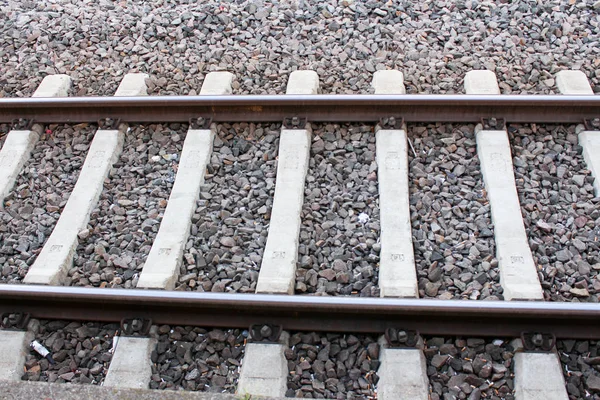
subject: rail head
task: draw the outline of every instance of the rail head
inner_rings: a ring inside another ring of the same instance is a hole
[[[200,116],[211,119],[215,122],[281,122],[285,117],[299,116],[313,122],[375,122],[390,116],[402,117],[406,122],[442,122],[475,123],[484,118],[503,118],[506,122],[521,123],[580,123],[587,119],[594,119],[600,117],[600,96],[568,95],[485,95],[441,94],[435,95],[246,95],[103,97],[43,98],[0,98],[0,122],[9,123],[18,118],[28,119],[41,123],[68,123],[95,122],[103,118],[117,118],[129,123],[184,122]]]
[[[311,330],[383,333],[388,327],[400,327],[418,330],[425,334],[492,336],[517,336],[526,331],[548,332],[564,338],[600,339],[600,305],[592,303],[522,302],[416,299],[404,299],[247,294],[227,293],[209,293],[124,289],[110,289],[17,285],[0,285],[0,313],[26,312],[37,318],[53,318],[75,320],[119,321],[124,318],[138,317],[151,318],[155,323],[242,328],[259,323],[273,323],[289,330]]]

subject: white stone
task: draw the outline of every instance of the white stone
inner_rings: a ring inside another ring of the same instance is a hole
[[[309,70],[299,70],[291,73],[288,82],[286,90],[286,94],[317,94],[319,87],[319,79],[318,75],[315,71]]]
[[[464,83],[464,87],[467,94],[484,94],[491,95],[500,94],[500,90],[494,72],[487,70],[474,70],[468,72],[465,76]]]
[[[429,382],[426,371],[426,360],[423,353],[420,349],[391,349],[382,347],[380,351],[380,366],[378,371],[379,379],[377,386],[377,398],[380,400],[395,400],[399,399],[422,400],[428,400]]]
[[[372,86],[373,86],[375,90],[375,94],[405,94],[405,86],[403,80],[403,72],[396,70],[381,70],[375,72],[373,76]]]
[[[236,394],[240,396],[247,396],[245,395],[258,396],[285,397],[287,386],[287,378],[289,373],[286,359],[284,353],[287,345],[277,344],[248,343],[245,349],[245,353],[240,373]]]
[[[116,97],[143,96],[147,95],[147,88],[146,81],[149,77],[149,75],[144,73],[127,73],[124,77],[120,83],[115,95]]]
[[[418,297],[418,287],[413,248],[410,215],[408,187],[408,171],[407,138],[405,130],[388,130],[378,129],[376,135],[376,155],[378,167],[378,175],[381,229],[381,244],[379,276],[380,297]]]
[[[256,293],[268,293],[293,294],[301,220],[300,216],[304,198],[304,188],[310,154],[311,130],[308,123],[306,129],[291,130],[287,129],[282,129],[280,137],[275,193],[268,235],[256,289]],[[318,89],[318,77],[315,71],[294,71],[289,78],[286,94],[315,94]]]
[[[556,84],[561,94],[570,95],[593,95],[594,93],[585,74],[581,71],[577,70],[564,70],[556,73]]]
[[[151,379],[152,371],[151,353],[155,349],[157,341],[153,338],[127,337],[119,337],[117,346],[112,358],[106,378],[103,384],[106,387],[147,389]]]
[[[555,353],[529,353],[517,352],[514,357],[515,387],[515,398],[521,400],[568,400],[568,395],[566,390],[564,378],[561,369],[562,367],[560,361]]]
[[[54,75],[49,75],[45,77],[41,83],[32,96],[33,97],[67,97],[71,84],[71,79],[68,75],[60,74]]]
[[[112,166],[118,159],[123,147],[124,135],[121,129],[115,130],[97,130],[74,188],[67,202],[55,227],[39,255],[25,277],[24,282],[29,283],[53,285],[58,285],[62,283],[68,269],[72,264],[72,259],[78,243],[78,233],[86,228],[91,211],[95,208],[103,188],[103,184]],[[142,80],[138,79],[140,74],[126,74],[117,92],[135,92],[141,94],[146,94],[146,87]],[[144,85],[135,91],[132,82],[137,82]]]
[[[534,261],[528,243],[527,236],[524,226],[514,176],[510,146],[506,130],[498,131],[484,131],[479,124],[476,130],[477,150],[485,186],[489,198],[496,245],[496,256],[499,262],[500,282],[504,290],[504,300],[543,300],[542,291]],[[465,88],[468,94],[499,94],[498,87],[495,76],[491,71],[470,71],[465,78]]]
[[[25,357],[29,352],[29,345],[34,338],[33,332],[29,331],[20,331],[0,330],[0,380],[4,380],[21,381],[25,361]]]
[[[203,82],[200,95],[223,95],[232,93],[232,84],[234,76],[231,72],[221,71],[219,72],[211,72],[207,74]]]
[[[579,143],[582,147],[583,156],[587,166],[595,178],[593,185],[596,196],[600,195],[600,131],[583,131],[579,133]],[[556,78],[557,86],[562,94],[569,95],[593,95],[593,91],[585,75],[582,71],[572,70],[567,70],[557,73]]]
[[[36,124],[32,130],[14,130],[10,131],[0,152],[0,205],[4,202],[5,197],[9,194],[13,187],[16,179],[25,163],[29,160],[31,152],[39,138],[39,131],[42,127]],[[34,93],[32,97],[62,97],[67,96],[71,81],[70,77],[66,75],[50,75],[45,77]]]
[[[178,278],[184,250],[189,236],[192,216],[196,208],[196,203],[204,177],[206,166],[210,159],[216,128],[214,124],[210,129],[189,129],[186,136],[176,177],[160,227],[142,271],[137,288],[173,289]],[[206,77],[202,86],[200,94],[205,95],[211,94],[216,95],[230,94],[233,75],[227,72],[211,72]]]

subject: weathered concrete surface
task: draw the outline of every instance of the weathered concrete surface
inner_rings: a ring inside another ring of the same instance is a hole
[[[495,73],[488,70],[475,70],[467,72],[465,76],[464,83],[464,87],[467,94],[484,94],[489,95],[500,94],[500,90],[497,81]]]
[[[568,395],[566,390],[564,378],[561,370],[562,366],[556,354],[554,353],[533,353],[519,352],[514,355],[515,389],[515,397],[519,400],[568,400]]]
[[[136,389],[122,389],[91,385],[83,385],[21,381],[23,382],[0,381],[0,398],[8,400],[21,400],[25,399],[32,400],[45,399],[58,400],[81,400],[85,399],[102,400],[240,400],[244,397],[225,394],[208,393],[185,391]],[[254,395],[251,400],[284,400],[284,398],[263,398]]]
[[[122,149],[125,134],[120,130],[98,130],[95,135],[75,186],[65,206],[55,227],[39,255],[25,277],[23,282],[39,284],[56,285],[62,282],[68,269],[72,264],[73,257],[78,244],[77,233],[86,228],[91,213],[96,206],[103,189],[103,185],[112,165],[117,161]]]
[[[317,94],[319,87],[319,79],[318,75],[315,71],[309,70],[299,70],[291,73],[288,82],[286,89],[286,94]]]
[[[11,130],[7,136],[0,152],[0,202],[4,202],[5,197],[10,193],[19,174],[25,164],[29,159],[32,151],[39,138],[39,130],[42,127],[38,125],[31,130]]]
[[[585,74],[581,71],[577,70],[564,70],[556,73],[556,84],[561,94],[572,95],[593,95],[594,93]]]
[[[579,134],[579,143],[583,149],[582,153],[587,166],[590,170],[595,178],[593,185],[596,196],[600,195],[600,131],[584,131]],[[594,95],[593,91],[585,75],[582,71],[568,70],[557,72],[556,79],[557,86],[562,94],[569,95]]]
[[[304,185],[308,168],[310,151],[311,129],[293,130],[281,130],[278,158],[276,186],[268,236],[257,284],[256,293],[263,293],[293,294],[298,253],[299,235],[301,223],[300,217],[304,198]]]
[[[152,369],[151,353],[155,349],[157,341],[155,338],[127,337],[119,337],[116,349],[111,361],[107,375],[103,385],[107,387],[134,388],[144,389],[148,387],[151,379]]]
[[[543,300],[543,294],[539,279],[526,234],[517,193],[509,141],[506,131],[492,131],[478,130],[476,134],[478,156],[480,160],[482,173],[491,208],[491,214],[494,225],[494,234],[496,245],[496,256],[499,262],[500,276],[500,282],[504,290],[504,299],[509,300]]]
[[[372,86],[373,86],[375,90],[375,94],[405,94],[405,86],[403,80],[403,72],[396,70],[381,70],[375,72],[373,76]]]
[[[381,248],[379,274],[380,297],[418,297],[418,287],[412,240],[412,229],[410,221],[408,169],[407,141],[406,128],[398,129],[382,129],[378,127],[376,133],[376,154],[378,169],[378,183],[380,204],[381,236]],[[394,70],[375,71],[372,84],[375,90],[375,94],[405,94],[405,89],[402,72]]]
[[[510,144],[506,130],[482,130],[479,124],[476,130],[477,152],[480,162],[484,182],[490,203],[496,247],[496,256],[499,262],[500,282],[504,290],[504,300],[543,300],[543,295],[537,272],[528,242],[515,183]],[[495,75],[492,71],[469,71],[465,78],[465,88],[468,94],[500,94]]]
[[[4,199],[12,189],[15,181],[23,166],[29,160],[31,152],[38,140],[41,127],[40,125],[35,125],[31,130],[11,130],[7,136],[0,152],[0,203],[3,203]],[[33,97],[63,97],[67,96],[71,83],[70,77],[66,75],[50,75],[45,77],[32,96]]]
[[[378,167],[378,179],[380,206],[381,234],[381,248],[379,274],[380,297],[418,297],[418,287],[412,240],[412,229],[410,219],[407,144],[407,138],[405,129],[395,130],[387,130],[379,129],[376,133],[376,155]]]
[[[137,96],[147,96],[147,86],[145,81],[149,78],[149,75],[144,73],[129,73],[125,75],[116,91],[114,96],[118,97]]]
[[[380,378],[377,384],[377,392],[379,400],[397,400],[401,399],[412,400],[428,400],[429,384],[426,369],[426,359],[421,349],[391,349],[382,347],[380,353],[380,366],[378,372]]]
[[[95,134],[75,186],[72,191],[56,225],[39,255],[24,278],[24,283],[55,285],[62,283],[68,269],[72,264],[73,257],[78,244],[77,233],[86,228],[89,221],[89,217],[96,205],[102,192],[104,183],[113,165],[118,159],[122,151],[124,136],[123,130],[126,126],[122,125],[121,129],[109,130],[98,130]],[[116,95],[124,93],[141,95],[146,94],[146,86],[141,74],[127,74],[123,79],[117,90]]]
[[[214,137],[216,133],[216,124],[209,129],[188,129],[181,156],[175,180],[160,227],[145,263],[137,285],[138,288],[148,288],[173,290],[179,275],[179,270],[187,241],[189,237],[192,217],[195,210],[206,168],[211,156]],[[226,72],[211,72],[205,78],[200,93],[202,95],[221,95],[230,94],[233,74]]]
[[[234,76],[231,72],[221,71],[219,72],[210,72],[205,78],[202,85],[201,90],[201,95],[223,95],[232,93],[232,84]]]
[[[192,216],[196,208],[196,203],[210,156],[212,152],[212,146],[215,133],[214,129],[202,130],[189,129],[186,136],[176,177],[160,227],[143,268],[137,287],[173,290],[177,280],[185,246],[189,236]]]
[[[33,97],[68,97],[68,91],[71,86],[71,79],[68,75],[60,74],[46,76],[40,84],[32,96]]]
[[[583,149],[582,154],[587,166],[595,179],[593,183],[594,191],[596,196],[600,195],[600,131],[582,131],[579,135],[579,143]]]
[[[267,241],[261,265],[256,292],[261,293],[293,294],[294,290],[295,277],[301,221],[300,217],[304,199],[304,189],[310,154],[311,132],[310,123],[303,129],[281,129],[278,157],[277,175],[274,198]],[[316,94],[319,86],[318,75],[313,71],[293,71],[288,82],[286,94]]]
[[[29,345],[34,338],[34,333],[31,331],[20,331],[0,330],[0,380],[7,380],[20,381],[23,374],[23,368],[26,354],[29,354]]]
[[[241,396],[248,395],[274,396],[284,397],[287,389],[287,378],[289,373],[286,359],[284,353],[287,346],[282,344],[247,343],[244,358],[242,365],[236,393]]]

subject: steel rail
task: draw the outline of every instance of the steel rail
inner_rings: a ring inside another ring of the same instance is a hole
[[[111,289],[14,285],[1,284],[0,289],[0,313],[26,312],[37,318],[118,322],[123,318],[152,318],[154,323],[232,328],[246,328],[253,324],[266,323],[281,325],[287,330],[308,330],[342,332],[382,333],[388,327],[419,330],[422,334],[513,337],[525,332],[541,332],[555,334],[558,338],[600,339],[600,304],[584,303],[477,301],[457,300],[371,298],[208,293],[126,289]]]
[[[123,122],[146,123],[186,122],[191,118],[201,117],[210,118],[216,122],[257,122],[280,121],[284,118],[297,116],[315,122],[333,121],[340,122],[375,122],[389,116],[400,117],[409,122],[478,122],[483,118],[503,118],[506,122],[521,123],[579,123],[586,119],[593,119],[600,116],[600,96],[532,95],[447,95],[262,95],[110,97],[40,98],[0,98],[0,123],[9,123],[18,118],[28,119],[41,123],[70,123],[93,122],[106,118],[119,119]]]

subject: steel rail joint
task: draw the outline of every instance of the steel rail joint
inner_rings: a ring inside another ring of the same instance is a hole
[[[103,321],[118,322],[133,315],[137,318],[151,318],[154,323],[234,328],[246,328],[254,324],[267,324],[280,325],[286,330],[377,333],[383,333],[386,329],[400,326],[408,330],[418,330],[421,334],[438,335],[500,336],[517,337],[528,331],[550,333],[559,338],[600,339],[600,304],[590,303],[444,300],[272,295],[227,293],[205,293],[129,289],[108,289],[1,284],[0,289],[0,313],[30,313],[32,318]]]

